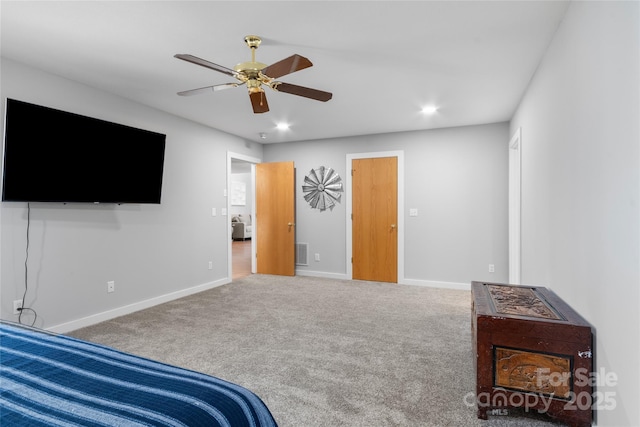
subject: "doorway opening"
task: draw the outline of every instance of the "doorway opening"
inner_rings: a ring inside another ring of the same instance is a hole
[[[255,273],[255,242],[253,225],[255,217],[255,164],[260,163],[261,159],[251,157],[239,154],[227,152],[227,198],[228,254],[228,270],[230,279],[235,280],[246,276]]]

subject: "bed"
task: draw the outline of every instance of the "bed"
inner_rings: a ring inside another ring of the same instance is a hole
[[[103,346],[62,335],[57,335],[5,321],[0,321],[0,425],[5,426],[179,426],[251,426],[260,427],[277,426],[274,418],[262,400],[254,393],[238,385],[207,375],[128,354]]]

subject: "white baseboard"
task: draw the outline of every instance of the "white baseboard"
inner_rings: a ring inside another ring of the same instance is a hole
[[[229,278],[225,278],[167,294],[113,309],[75,320],[47,328],[47,330],[57,333],[66,333],[80,328],[89,326],[121,316],[177,299],[220,286],[231,282]]]
[[[400,284],[418,286],[439,288],[461,290],[471,290],[471,283],[446,282],[415,279],[407,279],[405,278],[398,283]],[[296,269],[295,275],[304,276],[326,278],[340,280],[351,280],[345,273],[330,273],[326,272]]]
[[[326,278],[340,280],[347,280],[349,279],[346,274],[342,273],[333,273],[316,271],[296,269],[295,274],[299,276],[318,277],[322,278]]]
[[[445,282],[414,279],[404,279],[401,284],[419,286],[441,288],[447,289],[464,290],[471,290],[471,284],[469,283]]]

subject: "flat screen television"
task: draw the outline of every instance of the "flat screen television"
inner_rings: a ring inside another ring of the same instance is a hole
[[[159,204],[161,199],[166,135],[8,98],[6,104],[2,200],[16,202],[123,203]]]

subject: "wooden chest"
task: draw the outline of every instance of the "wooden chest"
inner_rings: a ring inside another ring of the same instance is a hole
[[[478,418],[487,419],[488,413],[504,414],[510,408],[521,408],[543,412],[571,426],[590,426],[592,422],[592,383],[589,379],[592,372],[592,329],[588,323],[549,289],[542,287],[520,286],[494,283],[472,282],[472,326],[476,379],[476,401]]]

